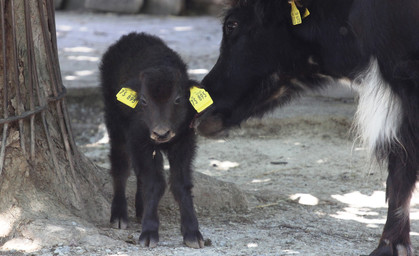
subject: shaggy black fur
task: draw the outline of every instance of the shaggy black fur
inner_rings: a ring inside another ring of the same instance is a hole
[[[135,202],[137,218],[142,219],[142,230],[139,240],[142,245],[152,247],[156,246],[159,240],[158,231],[159,223],[157,210],[159,202],[165,190],[166,183],[164,178],[162,153],[166,153],[170,166],[170,178],[171,190],[180,207],[181,219],[181,229],[185,244],[190,247],[203,248],[203,238],[199,230],[198,224],[193,205],[191,193],[192,186],[192,162],[195,154],[196,142],[194,131],[189,126],[195,112],[189,102],[189,89],[194,83],[188,79],[185,65],[179,56],[165,45],[163,41],[156,37],[144,34],[132,33],[123,37],[108,49],[104,55],[100,66],[101,80],[105,106],[105,117],[110,139],[111,149],[110,155],[111,171],[114,183],[114,195],[111,212],[111,223],[120,228],[125,228],[128,222],[127,205],[125,194],[125,189],[130,167],[132,167],[137,177],[137,190]],[[122,87],[128,87],[136,92],[139,103],[134,109],[127,106],[117,100],[116,95]]]
[[[198,129],[203,135],[211,135],[230,127],[238,125],[244,120],[252,116],[262,115],[276,106],[282,105],[306,90],[313,90],[323,87],[330,78],[336,79],[345,77],[355,79],[354,86],[358,87],[360,94],[367,103],[360,106],[359,112],[365,114],[368,104],[381,103],[379,111],[390,114],[375,132],[386,136],[377,138],[371,149],[379,161],[388,165],[387,195],[389,206],[387,221],[378,247],[371,255],[375,256],[392,255],[413,255],[409,235],[409,203],[419,169],[419,0],[295,0],[301,14],[308,8],[311,14],[302,20],[302,25],[291,25],[290,8],[289,0],[234,0],[226,13],[223,28],[223,37],[218,61],[202,82],[214,100],[214,107],[201,118]],[[379,68],[379,83],[373,88],[368,89],[361,83],[373,62]],[[366,89],[374,93],[361,95]],[[382,92],[391,93],[389,97],[379,94]],[[370,137],[374,137],[374,133],[369,132]],[[372,117],[375,113],[366,113]],[[365,125],[361,119],[360,126]],[[382,127],[388,125],[395,127]]]

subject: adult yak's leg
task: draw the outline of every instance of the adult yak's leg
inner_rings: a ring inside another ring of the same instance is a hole
[[[387,186],[386,195],[388,203],[388,210],[387,219],[378,248],[369,255],[374,256],[382,256],[386,255],[393,256],[413,256],[413,250],[411,246],[409,233],[410,231],[410,220],[409,216],[410,204],[412,193],[415,187],[416,177],[417,165],[412,165],[413,162],[408,160],[408,155],[402,150],[406,150],[397,144],[397,150],[393,149],[388,158],[388,167],[389,173],[387,181]]]
[[[389,206],[387,220],[378,248],[369,255],[374,256],[413,256],[409,235],[410,227],[409,211],[410,201],[417,178],[417,173],[419,166],[419,138],[418,134],[419,126],[419,110],[417,104],[418,89],[416,80],[399,80],[391,85],[385,81],[381,73],[377,60],[373,59],[370,64],[359,77],[362,82],[358,88],[359,94],[359,106],[355,117],[357,128],[366,146],[372,154],[376,156],[380,162],[388,164],[387,199]]]

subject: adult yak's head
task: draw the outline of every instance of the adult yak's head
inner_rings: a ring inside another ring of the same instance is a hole
[[[223,26],[223,34],[218,61],[202,82],[214,100],[214,106],[203,115],[197,123],[198,131],[204,135],[212,135],[226,128],[237,125],[242,121],[252,116],[258,116],[277,106],[286,102],[294,95],[317,80],[319,69],[319,60],[315,57],[319,47],[313,43],[317,27],[312,22],[314,14],[308,14],[312,5],[312,0],[237,0],[231,2],[231,5],[225,16]],[[301,19],[301,24],[293,24],[291,12],[297,9]]]

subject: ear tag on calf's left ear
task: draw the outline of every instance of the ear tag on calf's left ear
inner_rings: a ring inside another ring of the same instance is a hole
[[[132,108],[135,108],[137,104],[139,101],[137,97],[137,93],[133,90],[129,88],[125,87],[123,87],[118,93],[116,96],[118,101],[119,101]]]
[[[207,91],[201,88],[195,86],[190,89],[190,96],[189,100],[192,105],[198,113],[202,112],[204,110],[214,103],[212,99]]]

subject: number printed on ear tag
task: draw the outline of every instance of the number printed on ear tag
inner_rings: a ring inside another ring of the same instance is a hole
[[[197,112],[199,113],[201,112],[213,104],[213,100],[212,99],[207,91],[201,88],[195,86],[190,89],[190,99],[189,97],[190,102]]]
[[[118,101],[119,101],[132,108],[135,108],[137,104],[139,101],[137,97],[137,93],[133,90],[125,87],[121,89],[116,96]]]

